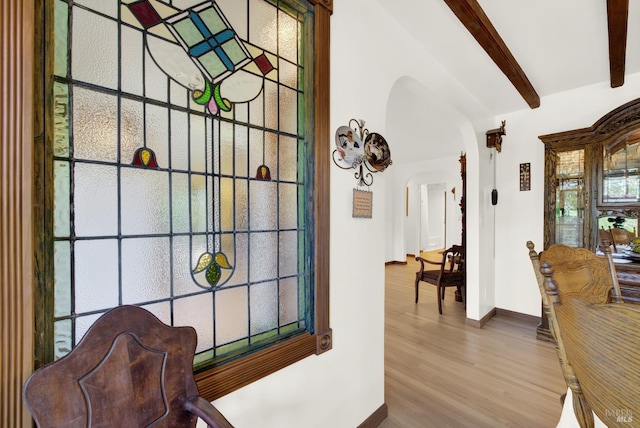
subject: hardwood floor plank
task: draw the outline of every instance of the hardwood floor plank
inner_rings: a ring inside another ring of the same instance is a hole
[[[388,416],[379,428],[514,427],[555,427],[561,414],[560,396],[567,391],[554,347],[551,343],[536,340],[537,323],[517,318],[497,315],[481,329],[466,325],[463,304],[454,300],[453,289],[447,290],[443,306],[443,315],[438,314],[435,286],[420,283],[420,303],[414,305],[414,280],[418,264],[411,257],[406,265],[393,264],[386,266],[385,326],[385,400],[388,407]]]

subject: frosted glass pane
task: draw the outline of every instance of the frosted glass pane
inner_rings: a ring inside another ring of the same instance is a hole
[[[235,104],[233,109],[235,114],[235,120],[244,123],[248,123],[249,121],[249,112],[248,103],[239,103]]]
[[[143,104],[141,102],[123,99],[121,101],[120,123],[121,129],[119,142],[121,153],[121,163],[130,164],[133,160],[133,153],[144,144],[144,124],[143,120],[144,116]]]
[[[298,206],[297,201],[298,189],[296,184],[287,184],[281,183],[279,187],[279,194],[278,199],[280,220],[279,229],[292,229],[297,228],[297,218]]]
[[[247,287],[237,287],[239,288],[225,289],[216,292],[215,305],[216,347],[248,336],[248,314]]]
[[[167,76],[155,63],[149,54],[145,49],[144,70],[145,68],[144,85],[144,89],[145,95],[149,98],[165,102],[167,101],[168,83],[169,78]]]
[[[168,113],[165,108],[149,104],[146,104],[146,139],[147,147],[155,152],[158,164],[161,168],[165,168],[169,165],[168,142]],[[133,157],[133,152],[130,157],[126,157],[125,160]]]
[[[280,130],[292,134],[297,134],[298,130],[297,122],[298,116],[298,105],[297,92],[291,89],[280,86]]]
[[[55,1],[54,6],[54,26],[55,30],[54,39],[54,50],[55,54],[54,63],[54,74],[59,76],[66,77],[67,73],[68,47],[67,48],[68,28],[67,24],[68,20],[68,5],[60,1]]]
[[[248,172],[248,146],[249,132],[247,126],[236,125],[235,130],[235,175],[241,177],[246,177],[256,173],[254,171]]]
[[[249,103],[249,115],[250,123],[257,126],[263,126],[264,122],[264,93],[259,93],[261,94]]]
[[[249,21],[249,42],[271,52],[277,52],[277,22],[276,17],[277,9],[263,0],[250,0]]]
[[[235,231],[244,231],[248,230],[248,216],[247,205],[248,182],[244,180],[236,180],[235,198],[236,210],[236,218]]]
[[[72,75],[74,79],[117,90],[118,76],[117,54],[118,44],[118,34],[116,22],[75,6],[73,10],[72,59]]]
[[[70,315],[72,311],[71,302],[71,260],[70,243],[67,241],[56,241],[54,245],[54,317],[60,317]]]
[[[273,82],[266,79],[263,92],[265,101],[264,100],[265,120],[264,118],[266,128],[275,130],[278,129],[278,96],[277,85]]]
[[[100,313],[96,314],[78,317],[76,320],[75,337],[75,345],[79,342],[86,333],[89,328],[94,324],[96,320],[104,314]]]
[[[80,236],[97,236],[114,235],[118,234],[117,213],[117,167],[99,165],[76,163],[74,170],[74,197],[75,235]]]
[[[155,304],[143,305],[142,307],[150,312],[166,325],[171,325],[171,306],[169,302],[160,302]]]
[[[121,44],[121,83],[122,91],[128,93],[143,96],[143,65],[144,49],[142,35],[139,31],[131,29],[125,26],[121,26],[123,44]]]
[[[250,229],[254,231],[257,230],[271,230],[277,228],[277,206],[276,204],[278,199],[276,191],[276,182],[254,181],[250,181]]]
[[[228,175],[233,175],[233,125],[222,121],[220,124],[220,133],[219,148],[220,164],[219,169],[221,174]],[[219,166],[216,165],[213,167],[217,170]]]
[[[297,89],[298,67],[294,64],[290,62],[280,58],[279,63],[279,75],[281,83],[292,88]]]
[[[279,325],[282,326],[297,321],[298,310],[297,306],[298,300],[298,278],[287,278],[280,281],[279,300]]]
[[[70,237],[70,166],[68,162],[54,161],[54,186],[55,190],[54,195],[54,236],[59,237]]]
[[[277,297],[278,293],[277,284],[274,280],[274,282],[255,284],[250,287],[250,324],[250,329],[251,335],[262,333],[274,329],[278,327],[278,306]]]
[[[75,268],[75,312],[81,313],[114,307],[118,305],[118,243],[114,238],[107,240],[98,240],[76,241],[74,254]]]
[[[297,141],[295,138],[287,137],[280,137],[278,168],[278,176],[280,180],[296,182],[297,177],[298,153]]]
[[[212,324],[213,316],[213,307],[211,294],[208,293],[174,300],[174,326],[190,326],[196,329],[197,335],[197,344],[196,353],[213,348],[213,328]]]
[[[202,116],[190,115],[190,127],[191,131],[190,136],[191,162],[190,166],[192,171],[199,172],[206,172],[207,150],[208,142],[206,138],[206,129],[205,120]]]
[[[204,176],[191,175],[191,226],[193,232],[207,232],[207,211],[211,204],[211,203],[207,201],[207,193],[206,180]]]
[[[68,86],[65,84],[54,82],[53,88],[54,96],[53,106],[54,126],[54,146],[53,148],[54,156],[69,156],[69,123],[70,119],[69,112]]]
[[[173,110],[171,112],[171,133],[170,137],[171,153],[171,168],[186,171],[188,170],[188,137],[188,133],[187,114]]]
[[[81,159],[92,159],[113,162],[117,161],[117,145],[118,141],[117,126],[117,98],[111,95],[76,87],[74,91],[73,116],[74,156]]]
[[[171,192],[172,204],[172,230],[176,233],[182,233],[190,231],[189,205],[189,198],[188,175],[181,173],[173,173],[171,176],[172,194]]]
[[[118,6],[118,2],[114,1],[96,0],[73,0],[77,4],[81,4],[91,9],[95,10],[112,17],[117,17]]]
[[[182,295],[202,290],[194,283],[191,273],[195,267],[199,256],[207,251],[205,236],[196,236],[191,239],[187,236],[175,236],[173,239],[173,290],[174,295]]]
[[[248,279],[248,274],[247,270],[248,264],[248,235],[243,233],[241,234],[235,234],[235,237],[231,237],[235,242],[235,252],[233,264],[234,266],[234,270],[233,275],[225,286],[228,286],[247,283]]]
[[[121,173],[121,215],[122,233],[125,235],[163,233],[169,233],[169,204],[168,173],[140,168],[122,168]]]
[[[124,304],[136,304],[170,297],[170,255],[168,238],[141,238],[137,239],[122,239],[122,299]]]
[[[72,324],[71,320],[62,320],[54,323],[54,356],[55,360],[59,359],[70,352],[72,348]]]
[[[170,91],[170,98],[172,105],[183,107],[190,106],[192,97],[190,95],[185,89],[185,88],[174,81],[169,79]]]
[[[275,279],[277,276],[277,256],[278,244],[276,231],[267,233],[254,233],[250,235],[250,280],[253,282]]]
[[[293,231],[288,232],[280,232],[280,241],[279,245],[280,257],[279,256],[280,267],[279,276],[286,276],[297,274],[298,256],[297,232]]]
[[[220,211],[221,227],[221,231],[234,231],[233,225],[234,215],[233,209],[234,207],[234,196],[233,179],[224,178],[220,180],[220,199],[217,204]]]
[[[216,3],[220,8],[222,12],[238,35],[240,39],[247,40],[248,35],[247,32],[247,6],[246,2],[239,2],[236,0],[216,0]]]
[[[297,44],[298,36],[297,21],[288,14],[282,11],[279,11],[279,20],[278,25],[279,37],[278,44],[280,56],[293,62],[297,62]]]

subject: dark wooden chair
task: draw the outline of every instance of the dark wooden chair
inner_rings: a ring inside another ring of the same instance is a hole
[[[416,256],[416,260],[420,262],[420,270],[416,273],[415,286],[415,303],[418,303],[419,293],[419,282],[422,281],[437,286],[438,306],[439,313],[442,314],[442,301],[445,295],[445,289],[448,287],[456,287],[464,303],[466,299],[464,261],[464,251],[462,246],[454,245],[443,252],[441,261],[437,262]],[[434,265],[439,268],[430,270],[424,268],[428,265]]]
[[[148,311],[134,306],[122,306],[111,310],[96,321],[79,343],[69,354],[35,371],[27,380],[23,389],[23,398],[38,427],[141,427],[194,427],[199,416],[209,427],[226,428],[233,427],[212,404],[200,397],[194,380],[192,367],[197,337],[192,327],[171,327],[164,324]]]

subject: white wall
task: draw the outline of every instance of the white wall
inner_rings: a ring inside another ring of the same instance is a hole
[[[542,98],[539,109],[511,113],[499,118],[506,121],[507,134],[504,138],[502,153],[498,154],[498,185],[500,192],[499,204],[496,208],[496,275],[495,298],[497,307],[536,316],[540,316],[540,298],[525,244],[529,240],[534,242],[538,251],[542,251],[543,239],[544,166],[544,146],[537,136],[592,126],[599,119],[613,109],[638,97],[640,93],[640,74],[625,77],[625,83],[622,87],[611,89],[608,82]],[[519,164],[531,162],[531,191],[519,191]]]

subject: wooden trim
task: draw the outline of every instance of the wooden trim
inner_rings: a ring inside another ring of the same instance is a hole
[[[22,403],[21,397],[22,385],[33,369],[33,229],[32,225],[34,200],[33,176],[34,64],[34,2],[18,0],[3,0],[0,6],[2,56],[0,68],[0,108],[2,144],[0,148],[0,233],[2,237],[0,247],[0,323],[3,332],[0,339],[0,426],[28,426],[32,423],[30,415]]]
[[[533,324],[537,325],[540,321],[540,317],[522,313],[500,308],[496,308],[495,311],[496,311],[495,316],[498,317],[502,317],[517,320],[523,323]]]
[[[486,323],[496,315],[496,308],[494,308],[490,311],[484,316],[479,320],[474,320],[467,317],[465,320],[465,324],[468,325],[478,328],[483,328]]]
[[[358,428],[376,428],[387,418],[388,414],[388,408],[385,402],[380,407],[373,412],[363,423],[358,426]]]
[[[320,336],[316,353],[320,354],[332,348],[332,333],[330,328],[329,295],[330,254],[329,247],[330,223],[330,153],[325,144],[331,140],[330,123],[330,21],[332,1],[325,0],[322,7],[316,7],[315,16],[314,65],[314,92],[315,110],[314,115],[315,185],[314,198],[315,220],[316,224],[315,229],[315,329],[316,335]]]
[[[396,260],[392,261],[385,262],[385,265],[389,265],[396,264],[405,265],[409,262],[405,261],[394,261]]]
[[[477,1],[478,0],[445,0],[448,6],[505,75],[511,82],[527,103],[532,109],[540,106],[540,98],[526,75]]]
[[[629,0],[607,0],[608,38],[609,48],[610,83],[612,88],[618,87],[624,85],[626,46],[628,19],[628,14]]]
[[[194,375],[201,396],[207,400],[212,401],[251,383],[315,353],[317,345],[316,336],[305,334],[267,348],[262,351],[251,354],[236,361],[230,362],[214,368]]]

